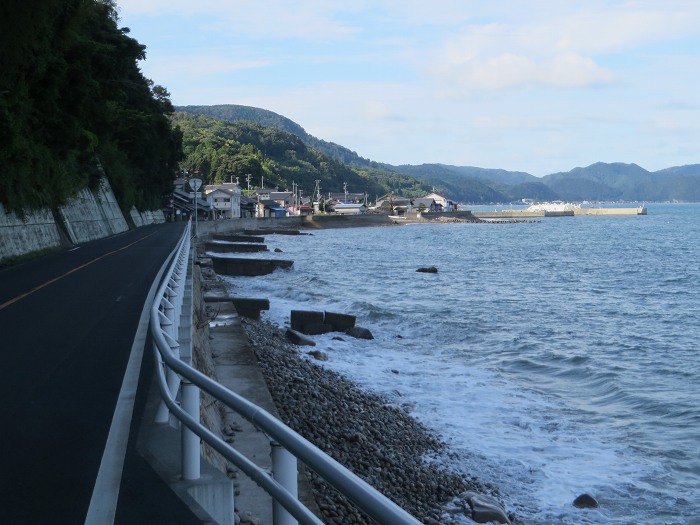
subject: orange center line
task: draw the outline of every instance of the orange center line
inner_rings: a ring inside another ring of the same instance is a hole
[[[75,268],[72,269],[61,275],[43,283],[37,286],[31,290],[13,298],[0,305],[0,310],[5,308],[50,285],[108,256],[124,250],[138,243],[155,234],[155,231],[131,243],[120,248],[104,254]]]

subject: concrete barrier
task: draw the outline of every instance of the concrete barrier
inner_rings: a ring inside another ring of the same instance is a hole
[[[270,306],[269,298],[253,298],[231,297],[231,300],[238,314],[245,317],[253,319],[259,319],[261,310],[269,310]]]
[[[238,258],[219,257],[213,256],[211,258],[214,270],[218,274],[237,276],[257,276],[270,274],[277,269],[288,269],[292,267],[293,261],[288,260],[268,259]]]
[[[0,243],[0,261],[37,251],[60,247],[62,243],[59,230],[51,212],[47,209],[36,210],[27,212],[23,219],[19,217],[14,213],[7,212],[0,203],[0,235],[2,239]]]
[[[229,242],[239,242],[260,243],[264,243],[265,239],[261,236],[244,235],[228,234],[218,234],[216,233],[212,235],[213,240],[217,240]]]
[[[239,253],[246,252],[244,253],[267,251],[268,249],[266,245],[257,243],[242,243],[220,242],[205,242],[205,250],[208,251],[222,253]]]
[[[317,335],[336,331],[339,332],[346,332],[355,327],[356,317],[352,315],[332,312],[314,311],[292,310],[290,314],[290,325],[291,329],[308,335]]]

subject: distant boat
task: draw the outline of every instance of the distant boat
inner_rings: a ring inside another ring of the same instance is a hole
[[[389,218],[393,220],[399,220],[403,221],[407,220],[407,217],[404,215],[388,215]]]

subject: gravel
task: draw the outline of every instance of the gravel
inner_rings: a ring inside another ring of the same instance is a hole
[[[498,496],[497,489],[480,483],[476,478],[449,469],[450,455],[445,444],[417,420],[382,396],[363,390],[342,375],[326,369],[302,354],[297,347],[288,343],[280,329],[266,321],[245,319],[243,325],[250,339],[281,419],[290,427],[366,481],[425,524],[455,523],[455,515],[444,510],[446,506],[454,507],[461,493],[471,491]],[[368,524],[374,522],[314,473],[306,469],[325,523],[336,524]]]

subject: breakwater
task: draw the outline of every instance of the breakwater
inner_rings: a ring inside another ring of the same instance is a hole
[[[541,210],[535,211],[529,211],[525,209],[507,209],[490,212],[481,210],[472,212],[475,217],[482,219],[506,219],[521,218],[525,219],[530,218],[557,217],[590,216],[631,216],[646,215],[648,210],[644,207],[628,208],[621,208],[610,207],[606,208],[577,208],[568,210],[554,211]]]

